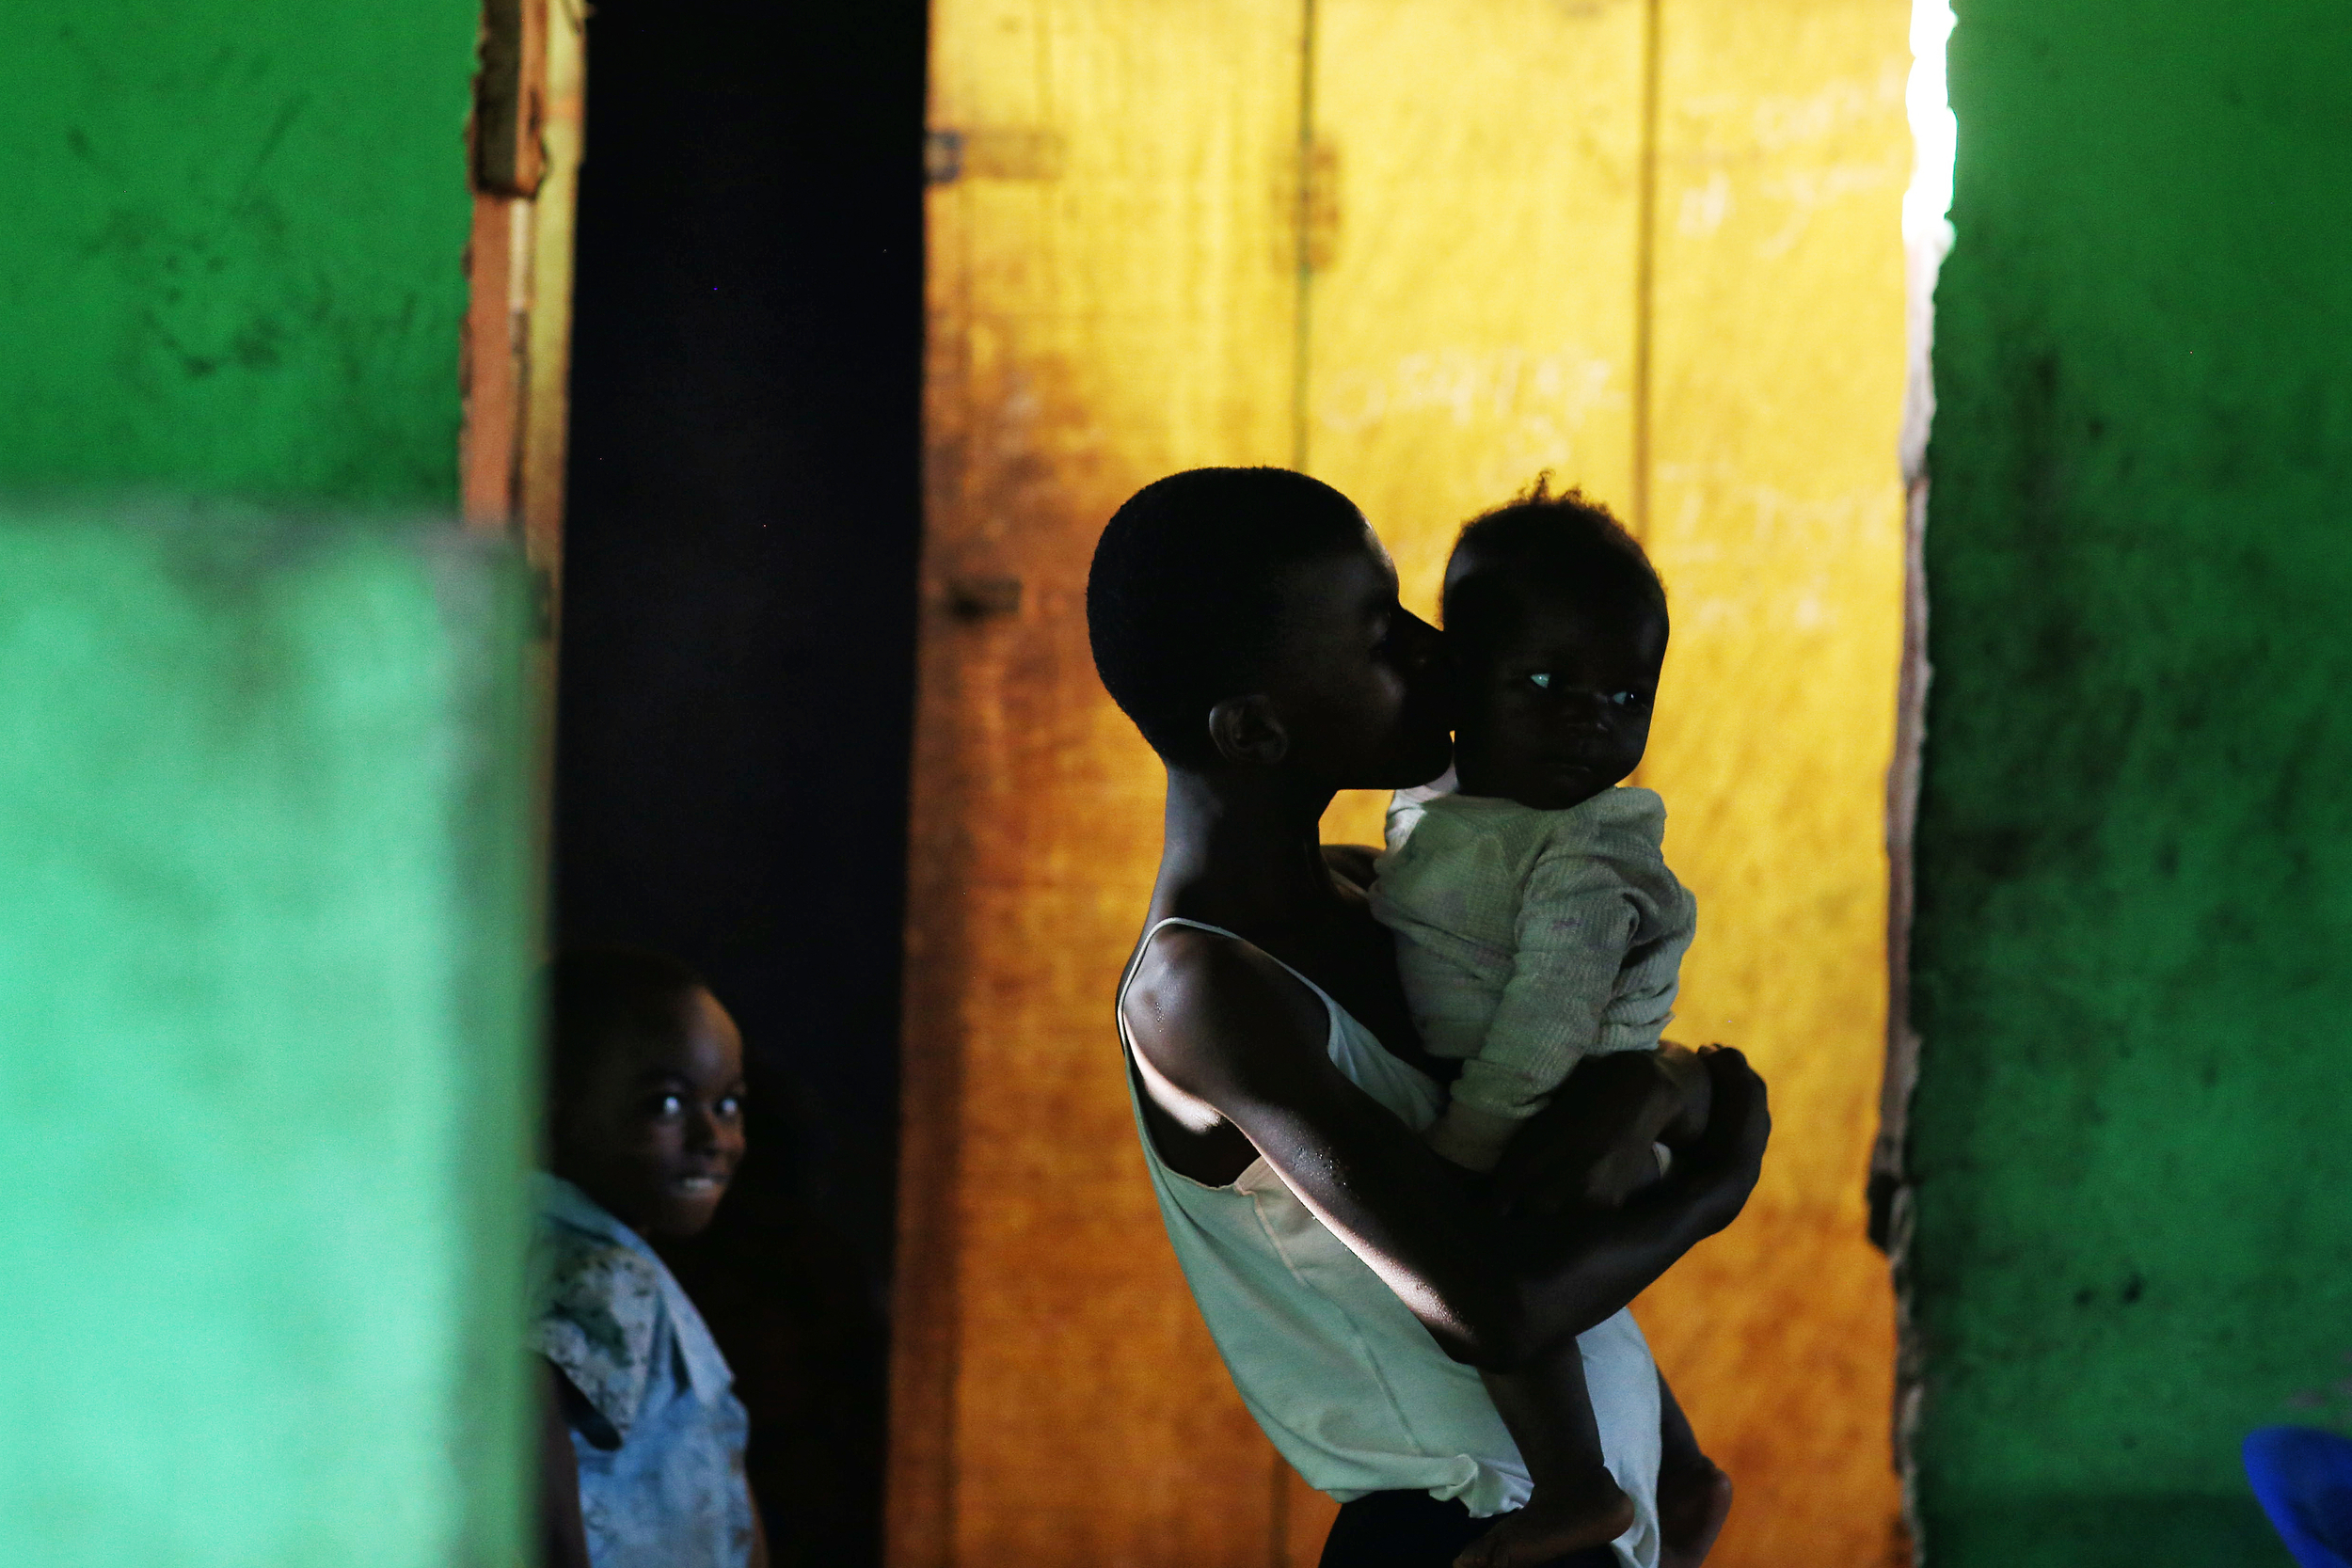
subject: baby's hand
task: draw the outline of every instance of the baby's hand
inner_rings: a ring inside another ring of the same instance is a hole
[[[1704,1133],[1711,1114],[1712,1080],[1700,1057],[1687,1048],[1671,1041],[1661,1041],[1659,1050],[1660,1062],[1679,1096],[1679,1104],[1657,1134],[1659,1140],[1673,1149],[1694,1144]]]
[[[1632,1192],[1657,1181],[1660,1170],[1650,1145],[1686,1101],[1676,1069],[1661,1053],[1639,1051],[1591,1055],[1580,1062],[1560,1093],[1519,1131],[1505,1148],[1496,1170],[1495,1192],[1505,1204],[1541,1216],[1574,1208],[1617,1206]]]
[[[1582,1200],[1586,1207],[1610,1210],[1620,1208],[1634,1194],[1655,1183],[1661,1178],[1661,1166],[1653,1142],[1637,1134],[1622,1138],[1596,1162],[1585,1178]]]

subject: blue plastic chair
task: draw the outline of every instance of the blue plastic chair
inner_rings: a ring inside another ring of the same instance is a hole
[[[2352,1568],[2352,1439],[2333,1432],[2285,1426],[2259,1429],[2246,1438],[2242,1456],[2251,1486],[2273,1525],[2301,1568]]]

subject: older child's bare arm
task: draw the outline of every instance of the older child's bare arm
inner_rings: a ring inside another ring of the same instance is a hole
[[[751,1549],[745,1568],[770,1568],[770,1552],[756,1493],[746,1481],[746,1492],[750,1499],[753,1538]]]
[[[576,1458],[563,1407],[564,1374],[545,1359],[535,1356],[534,1389],[539,1415],[538,1511],[544,1568],[591,1568],[580,1505]]]
[[[1770,1126],[1762,1086],[1736,1052],[1708,1061],[1719,1111],[1694,1155],[1638,1205],[1609,1214],[1565,1213],[1544,1221],[1499,1219],[1393,1117],[1339,1074],[1323,1051],[1319,1004],[1272,959],[1227,938],[1179,930],[1158,938],[1138,965],[1123,1008],[1147,1087],[1181,1101],[1187,1116],[1231,1121],[1325,1225],[1385,1279],[1454,1359],[1505,1371],[1553,1340],[1581,1332],[1619,1310],[1694,1243],[1729,1223],[1753,1189]],[[1539,1163],[1514,1175],[1515,1191],[1540,1199],[1549,1173]],[[1540,1148],[1553,1135],[1548,1107],[1518,1140]]]

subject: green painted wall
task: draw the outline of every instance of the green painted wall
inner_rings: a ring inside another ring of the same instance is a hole
[[[460,412],[458,369],[469,208],[464,146],[479,0],[9,0],[0,7],[0,493],[82,484],[454,507]]]
[[[0,510],[0,1561],[51,1568],[315,1568],[321,1564],[506,1568],[521,1560],[520,1312],[532,967],[521,573],[510,551],[439,527],[158,514],[131,517]]]
[[[2336,0],[2228,7],[2180,0],[1961,0],[1949,70],[1960,131],[1955,248],[1939,288],[1928,558],[1932,677],[1919,842],[1915,1020],[1925,1040],[1909,1156],[1916,1211],[1909,1282],[1927,1380],[1916,1451],[1926,1560],[1934,1566],[2285,1563],[2243,1485],[2237,1441],[2257,1423],[2344,1420],[2352,1329],[2352,1148],[2344,1068],[2352,966],[2352,8]]]
[[[337,520],[319,510],[454,511],[469,197],[464,149],[479,0],[11,0],[0,5],[0,495],[148,498],[0,504],[0,1562],[55,1568],[512,1565],[524,1560],[519,1320],[534,933],[519,569],[507,551],[427,524]]]

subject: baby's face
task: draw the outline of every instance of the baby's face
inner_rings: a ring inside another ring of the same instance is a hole
[[[649,1237],[683,1237],[707,1227],[743,1153],[741,1037],[729,1014],[707,991],[698,989],[681,1000],[679,1026],[655,1037],[614,1039],[589,1070],[557,1129],[557,1170],[641,1234]]]
[[[1463,793],[1505,798],[1537,809],[1566,809],[1613,786],[1631,773],[1644,755],[1668,632],[1663,617],[1645,605],[1587,605],[1569,595],[1532,592],[1523,594],[1504,632],[1477,653],[1464,655],[1455,762]]]

